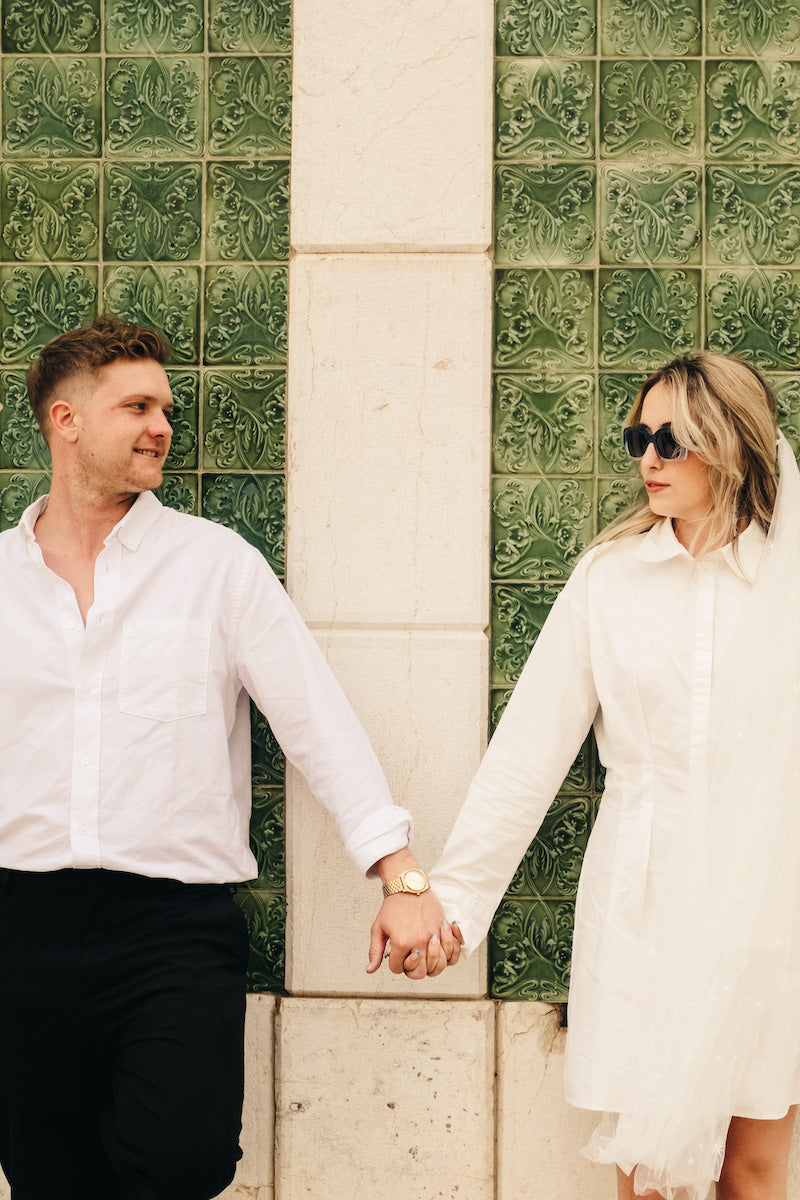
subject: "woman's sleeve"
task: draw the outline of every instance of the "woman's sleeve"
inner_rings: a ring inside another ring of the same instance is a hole
[[[539,827],[589,731],[599,706],[591,666],[587,612],[587,576],[592,556],[582,560],[554,604],[531,653],[474,780],[442,854],[431,875],[431,883],[451,920],[458,920],[468,953],[485,937],[493,915],[517,867]]]

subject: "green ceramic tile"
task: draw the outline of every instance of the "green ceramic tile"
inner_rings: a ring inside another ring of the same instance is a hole
[[[535,166],[510,164],[497,166],[495,184],[496,265],[551,265],[593,264],[595,256],[595,169],[594,165],[574,166],[558,164]]]
[[[800,260],[800,168],[750,163],[742,166],[716,166],[707,168],[706,210],[707,232],[706,259],[711,264],[796,265]]]
[[[198,465],[198,452],[199,377],[197,371],[179,370],[168,368],[167,373],[173,397],[174,406],[172,418],[172,440],[167,462],[167,469],[175,471],[195,470]]]
[[[563,0],[532,4],[530,0],[496,0],[497,55],[576,57],[595,54],[595,0]]]
[[[526,584],[497,584],[492,591],[491,643],[492,647],[492,685],[502,687],[516,683],[549,611],[563,584],[549,581]]]
[[[34,353],[59,332],[90,322],[96,314],[97,284],[97,270],[91,266],[5,266],[0,269],[0,327],[2,331],[0,359],[3,363],[28,365]]]
[[[173,473],[168,472],[164,476],[162,486],[154,491],[164,505],[180,512],[198,516],[199,511],[197,475]]]
[[[209,110],[209,144],[211,154],[219,156],[288,156],[291,136],[291,63],[289,58],[228,57],[211,59]]]
[[[203,464],[205,468],[281,471],[285,464],[285,403],[286,381],[285,372],[262,370],[226,370],[222,371],[207,371],[204,376],[203,426],[205,430]]]
[[[8,57],[4,62],[2,96],[3,153],[7,157],[20,158],[96,157],[100,152],[101,76],[100,58],[46,57]]]
[[[698,62],[656,61],[601,62],[600,107],[601,156],[610,159],[667,159],[673,161],[696,159],[700,153],[701,107],[701,66]]]
[[[494,418],[493,441],[494,469],[497,473],[562,474],[590,473],[594,463],[594,381],[590,375],[563,376],[548,373],[539,375],[498,374],[494,382]]]
[[[591,538],[594,503],[594,490],[592,481],[551,479],[499,478],[492,485],[492,574],[495,579],[520,581],[566,579],[578,555]]]
[[[766,377],[775,395],[777,403],[779,425],[797,456],[800,452],[800,375],[768,373]]]
[[[291,44],[291,0],[209,0],[209,48],[213,51],[218,51],[249,54],[277,54],[289,51]]]
[[[33,469],[50,469],[50,455],[29,403],[25,382],[25,371],[0,371],[0,468]]]
[[[106,35],[105,48],[108,53],[167,54],[184,54],[190,52],[203,52],[203,0],[149,0],[145,3],[132,3],[128,0],[106,0]]]
[[[237,265],[207,268],[206,277],[206,318],[205,361],[210,364],[240,364],[252,367],[286,362],[287,336],[287,273],[285,268]]]
[[[282,787],[285,775],[285,757],[266,719],[257,707],[251,701],[250,708],[252,768],[253,785],[266,790]]]
[[[599,473],[622,476],[633,475],[636,471],[633,461],[624,449],[622,438],[622,431],[625,419],[633,404],[639,389],[647,376],[643,374],[611,374],[601,373],[599,379],[600,402],[599,407],[599,444],[598,467]]]
[[[100,0],[2,0],[0,7],[2,23],[2,48],[4,52],[37,53],[80,53],[100,51],[100,22],[99,18]]]
[[[671,168],[664,164],[650,167],[607,166],[601,169],[600,225],[601,231],[601,261],[611,263],[635,263],[665,265],[701,262],[701,173],[698,167]]]
[[[2,213],[2,238],[0,242],[0,257],[5,260],[24,261],[80,261],[97,257],[99,237],[99,202],[98,169],[96,164],[59,162],[33,163],[4,163],[0,169],[0,205]]]
[[[621,269],[600,271],[600,305],[599,310],[600,366],[648,371],[657,368],[676,355],[687,352],[699,344],[700,330],[700,272],[690,270]]]
[[[204,475],[202,479],[202,515],[234,529],[261,552],[277,574],[282,575],[284,570],[285,514],[285,485],[282,477],[227,473]]]
[[[496,152],[499,159],[582,160],[594,158],[595,85],[593,64],[536,59],[500,60],[497,65],[496,92]]]
[[[597,526],[598,530],[604,529],[630,507],[646,497],[639,477],[632,474],[631,478],[619,479],[598,479]]]
[[[111,157],[134,158],[182,158],[202,155],[204,143],[204,63],[202,58],[108,58],[106,66],[105,152]]]
[[[267,789],[255,787],[253,793],[253,803],[250,826],[250,846],[257,860],[259,873],[256,879],[248,883],[247,887],[256,890],[267,889],[279,891],[285,889],[284,788]]]
[[[282,893],[241,888],[236,891],[235,896],[243,911],[247,922],[250,941],[250,958],[248,972],[248,990],[255,992],[279,992],[283,990],[284,979],[285,899]]]
[[[199,268],[179,266],[124,266],[105,270],[103,292],[104,309],[129,321],[158,329],[168,337],[172,345],[172,362],[176,364],[196,363],[198,359],[199,283]]]
[[[490,994],[493,998],[511,1000],[537,1000],[553,1002],[566,1001],[568,992],[575,905],[571,901],[522,898],[502,900],[492,923],[489,942]]]
[[[707,275],[707,345],[710,350],[740,355],[762,369],[800,369],[800,271],[769,271],[760,269],[709,271]]]
[[[493,689],[490,694],[489,737],[493,736],[508,703],[513,693],[513,689],[507,688]]]
[[[150,162],[146,163],[107,163],[104,172],[104,253],[107,260],[193,261],[200,257],[202,172],[200,163]]]
[[[594,278],[591,271],[565,270],[529,270],[517,269],[496,271],[495,302],[495,365],[499,367],[541,370],[580,370],[594,365],[594,320],[593,316]]]
[[[727,62],[707,63],[706,107],[707,153],[710,158],[740,161],[757,161],[762,160],[795,161],[800,153],[800,64],[788,62]]]
[[[26,473],[7,471],[0,471],[0,532],[16,526],[25,510],[35,499],[49,491],[49,473],[31,472]]]
[[[800,19],[797,6],[792,0],[761,0],[744,4],[741,0],[706,0],[707,53],[713,55],[735,55],[747,58],[795,56],[800,52]]]
[[[571,898],[576,895],[579,875],[594,817],[595,801],[591,796],[559,795],[551,806],[537,836],[526,853],[508,889],[508,896],[546,898]]]
[[[602,53],[609,58],[633,56],[672,57],[700,54],[701,45],[701,0],[669,0],[668,4],[660,0],[629,0],[625,4],[615,0],[600,0],[600,20],[602,32]]]
[[[206,254],[208,259],[256,261],[263,260],[287,260],[289,251],[289,167],[287,162],[252,162],[214,163],[208,165]]]

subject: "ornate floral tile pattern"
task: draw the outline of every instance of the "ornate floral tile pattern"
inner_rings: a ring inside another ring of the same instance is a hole
[[[492,528],[492,727],[496,724],[539,631],[581,548],[639,495],[638,477],[621,445],[620,427],[638,388],[650,370],[697,346],[738,354],[765,370],[777,395],[782,426],[797,450],[800,436],[800,1],[792,0],[496,0],[495,143],[495,269]],[[602,769],[589,739],[497,911],[490,942],[490,990],[497,998],[566,1000],[573,906],[580,864],[602,791]]]
[[[49,456],[27,405],[23,374],[31,358],[49,337],[107,311],[160,328],[174,344],[170,379],[176,403],[168,473],[159,494],[166,504],[229,524],[260,549],[277,572],[284,571],[286,294],[289,200],[291,0],[66,0],[0,0],[0,139],[0,529],[14,524],[31,500],[48,489]],[[260,874],[239,892],[251,926],[251,987],[270,990],[282,988],[284,924],[283,758],[265,721],[258,714],[253,726],[254,807],[251,838]]]

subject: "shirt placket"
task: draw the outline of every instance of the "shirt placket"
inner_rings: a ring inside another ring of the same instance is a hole
[[[715,572],[711,564],[701,562],[694,565],[695,579],[695,628],[694,667],[691,703],[689,759],[691,841],[699,854],[708,844],[708,783],[707,774],[713,674],[714,637]]]
[[[77,632],[82,641],[75,679],[73,760],[70,820],[70,839],[73,866],[77,868],[99,867],[103,865],[100,821],[101,799],[102,708],[104,675],[113,629],[113,618],[120,586],[121,546],[115,538],[99,555],[95,563],[94,600],[87,617],[85,629]]]

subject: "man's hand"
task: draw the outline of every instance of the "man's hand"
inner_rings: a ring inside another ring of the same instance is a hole
[[[390,969],[395,974],[405,973],[408,978],[419,979],[440,974],[446,967],[458,961],[461,945],[461,935],[457,927],[448,923],[438,899],[430,888],[419,895],[400,893],[386,897],[372,926],[367,974],[378,970],[385,955]],[[407,870],[419,867],[410,850],[406,849],[381,859],[376,867],[384,883]]]

